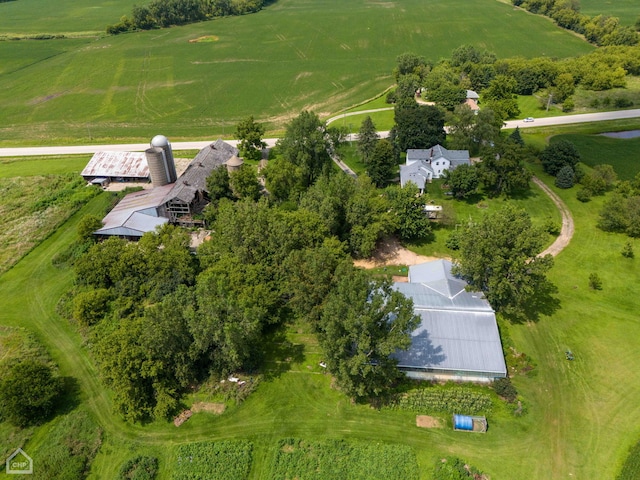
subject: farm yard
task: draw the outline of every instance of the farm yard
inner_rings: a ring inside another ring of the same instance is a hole
[[[576,199],[576,188],[560,190],[535,162],[527,166],[566,203],[575,221],[575,233],[568,247],[557,256],[549,277],[558,288],[558,308],[529,323],[499,323],[507,355],[530,362],[519,373],[511,369],[520,404],[507,403],[488,387],[473,385],[420,386],[399,394],[382,409],[352,401],[335,388],[335,381],[326,373],[318,340],[308,323],[293,322],[265,337],[265,366],[254,391],[238,404],[232,394],[210,385],[183,398],[194,414],[177,428],[172,421],[126,422],[114,411],[114,393],[103,385],[90,342],[81,327],[60,315],[62,301],[74,282],[72,268],[54,261],[76,241],[78,224],[86,214],[101,215],[113,201],[112,193],[86,189],[77,177],[89,156],[70,157],[5,159],[0,162],[0,284],[0,361],[11,351],[7,332],[29,331],[44,345],[70,388],[58,416],[42,425],[21,430],[0,422],[0,451],[8,453],[20,444],[34,460],[37,478],[122,479],[125,466],[157,464],[157,479],[208,478],[280,479],[284,478],[433,479],[434,466],[453,455],[486,473],[491,480],[616,478],[632,446],[636,445],[631,462],[639,460],[640,425],[629,420],[640,415],[640,359],[636,353],[640,329],[637,314],[638,259],[620,255],[627,241],[639,252],[639,240],[599,230],[595,226],[607,195],[583,204]],[[274,132],[302,108],[312,108],[328,116],[376,96],[392,83],[391,68],[397,54],[410,49],[436,60],[460,44],[479,41],[500,55],[567,56],[587,52],[594,48],[542,18],[514,10],[510,5],[492,0],[429,2],[413,0],[391,3],[279,0],[258,14],[163,30],[104,37],[103,26],[130,12],[133,1],[116,0],[94,8],[88,0],[58,2],[57,9],[72,12],[76,20],[56,21],[51,1],[33,0],[44,14],[32,21],[24,14],[26,1],[0,3],[17,21],[0,15],[0,34],[64,33],[68,39],[0,41],[0,145],[137,141],[161,130],[173,139],[230,136],[238,120],[252,113]],[[603,150],[621,178],[632,179],[638,171],[639,141],[593,136],[603,131],[640,128],[638,120],[593,125],[532,128],[521,134],[528,144],[542,147],[546,142],[569,139],[577,145],[588,168],[602,162]],[[434,183],[429,195],[452,211],[460,222],[500,208],[506,201],[502,197],[453,200]],[[535,186],[528,194],[510,200],[529,213],[535,226],[561,217],[547,196]],[[482,436],[452,431],[451,414],[486,415],[490,428]],[[433,240],[407,246],[424,256],[451,256],[446,240],[449,230],[436,227]],[[365,171],[352,146],[344,150],[361,173]],[[602,281],[602,290],[589,288],[589,276],[596,272]],[[633,464],[620,480],[634,478]],[[215,34],[215,41],[188,42]],[[585,11],[596,3],[583,0]],[[360,125],[358,116],[344,120]],[[416,426],[417,415],[428,428]]]

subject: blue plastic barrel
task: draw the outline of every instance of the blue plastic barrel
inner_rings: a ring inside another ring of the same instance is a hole
[[[454,417],[454,429],[458,430],[462,430],[473,431],[473,419],[469,416],[455,414]]]

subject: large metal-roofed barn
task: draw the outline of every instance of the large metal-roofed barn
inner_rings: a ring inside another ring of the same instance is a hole
[[[149,182],[150,176],[147,160],[144,152],[122,152],[105,151],[101,152],[96,152],[80,174],[86,181],[91,182],[97,179],[106,179],[110,182]]]
[[[164,199],[167,214],[171,222],[191,224],[193,215],[201,212],[204,207],[209,201],[206,181],[213,170],[225,164],[230,159],[239,155],[238,149],[219,139],[216,142],[202,149],[190,163],[182,175],[177,180]]]
[[[398,360],[398,367],[411,378],[430,380],[449,380],[487,382],[507,376],[506,366],[494,311],[481,293],[465,291],[466,282],[451,273],[452,263],[446,260],[439,260],[409,267],[409,283],[395,283],[393,288],[413,300],[415,313],[422,319],[419,326],[411,333],[412,343],[408,350],[396,352],[393,356]]]

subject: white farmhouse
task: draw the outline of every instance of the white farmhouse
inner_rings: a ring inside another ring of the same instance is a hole
[[[410,181],[417,185],[421,192],[424,192],[425,184],[430,182],[435,178],[440,178],[446,170],[452,170],[463,164],[470,165],[470,159],[468,150],[448,150],[440,145],[437,145],[429,149],[407,149],[406,164],[400,167],[400,176],[401,186],[404,187],[406,183]]]

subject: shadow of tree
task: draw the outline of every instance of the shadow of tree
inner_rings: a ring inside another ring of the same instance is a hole
[[[535,294],[533,295],[523,303],[522,310],[523,313],[518,315],[511,315],[507,312],[503,312],[504,317],[508,319],[511,323],[518,324],[529,322],[538,322],[541,315],[550,316],[554,314],[557,310],[561,308],[561,302],[555,295],[559,292],[556,285],[546,279],[537,284]]]
[[[297,363],[302,363],[305,358],[304,350],[306,345],[300,344],[295,344],[285,337],[285,327],[276,330],[265,337],[263,357],[264,373],[265,379],[275,379],[291,369],[291,365]]]
[[[401,352],[395,357],[400,360],[400,364],[426,368],[440,366],[447,358],[441,345],[435,346],[430,337],[430,333],[425,329],[418,334],[412,337],[412,343],[408,350]]]

